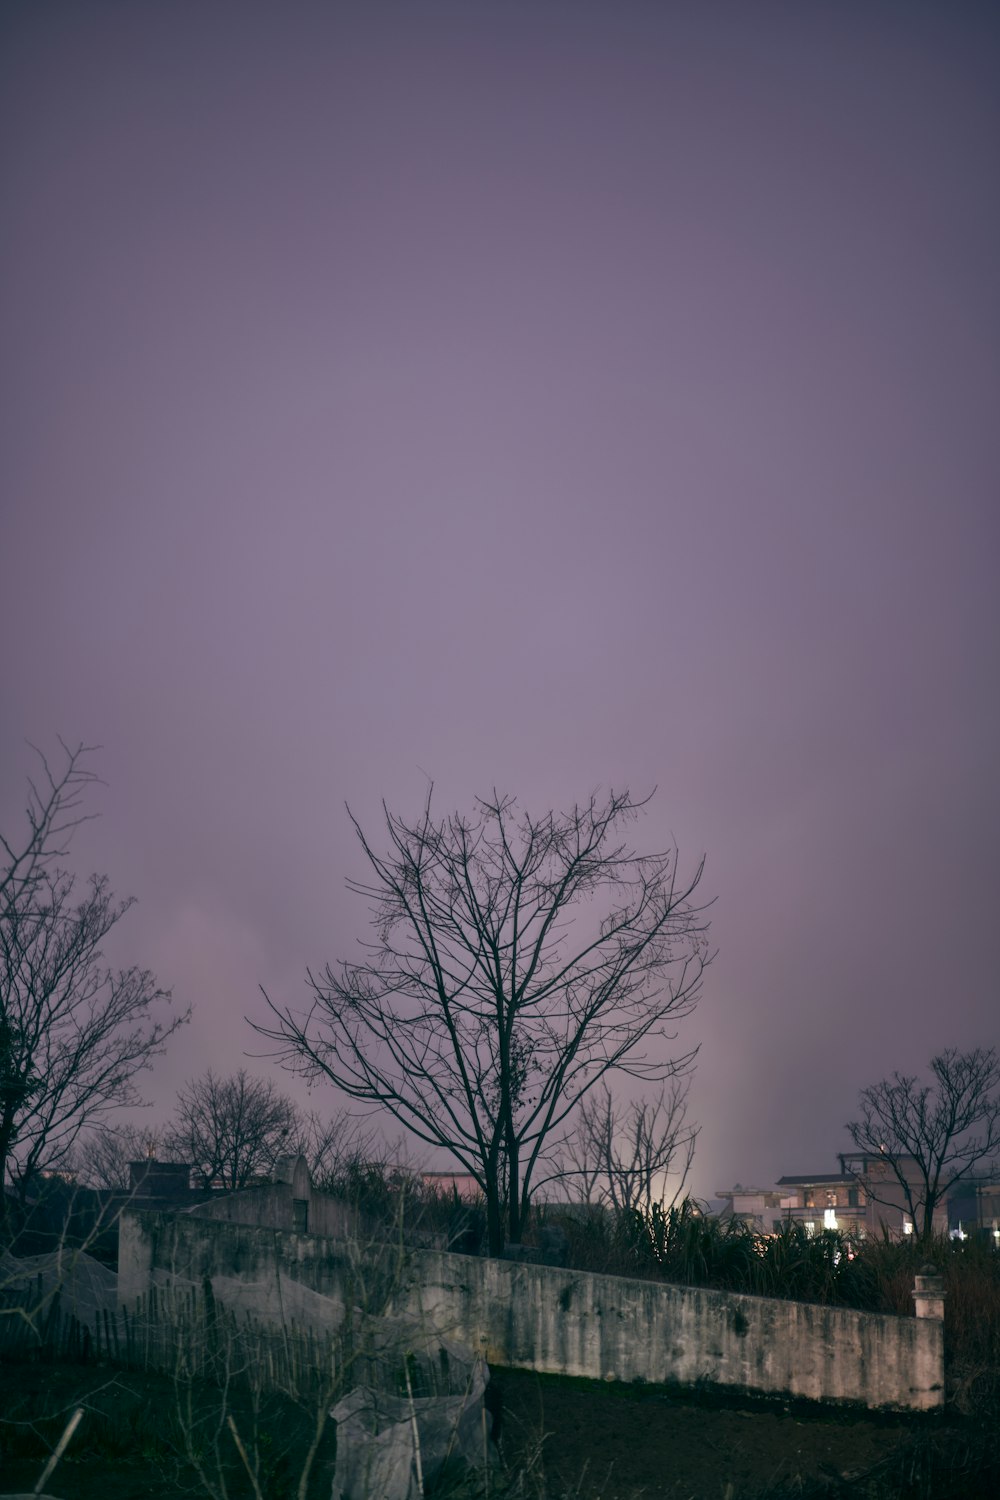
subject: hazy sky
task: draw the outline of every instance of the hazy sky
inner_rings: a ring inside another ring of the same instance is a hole
[[[917,1070],[938,1048],[1000,1042],[998,559],[1000,536],[1000,13],[994,4],[430,3],[9,3],[0,19],[0,453],[3,517],[0,539],[0,828],[18,826],[32,740],[51,750],[57,735],[100,744],[101,818],[79,836],[76,857],[140,899],[115,953],[150,966],[195,1018],[148,1084],[161,1115],[185,1076],[244,1064],[259,982],[291,1003],[304,998],[304,968],[351,955],[368,917],[343,880],[360,869],[343,802],[376,834],[381,802],[414,813],[432,776],[442,812],[496,785],[540,811],[609,785],[659,790],[638,838],[651,848],[675,835],[688,868],[705,852],[718,955],[682,1043],[702,1045],[693,1109],[702,1125],[697,1190],[832,1169],[860,1087],[893,1069]]]

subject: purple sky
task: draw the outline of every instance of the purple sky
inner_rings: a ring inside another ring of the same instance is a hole
[[[343,801],[375,832],[381,801],[416,812],[431,775],[443,812],[496,785],[541,811],[608,785],[660,790],[638,837],[651,848],[675,835],[689,866],[705,851],[719,955],[682,1042],[703,1044],[693,1108],[702,1124],[696,1190],[833,1167],[859,1088],[893,1069],[918,1070],[938,1048],[1000,1041],[998,594],[1000,439],[1000,15],[993,4],[408,4],[21,4],[0,20],[0,453],[2,457],[0,827],[18,825],[31,740],[51,749],[57,735],[101,743],[102,817],[79,836],[77,857],[138,898],[116,955],[150,965],[196,1016],[148,1084],[161,1116],[185,1076],[243,1064],[259,982],[291,1002],[304,997],[304,968],[351,954],[367,915],[342,882],[360,869]]]

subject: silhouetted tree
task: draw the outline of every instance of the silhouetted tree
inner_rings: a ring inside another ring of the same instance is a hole
[[[217,1183],[233,1191],[245,1187],[253,1178],[270,1174],[278,1158],[297,1152],[304,1124],[294,1103],[277,1089],[270,1080],[253,1077],[241,1068],[236,1074],[222,1078],[210,1070],[198,1078],[190,1081],[180,1090],[172,1122],[165,1133],[164,1147],[173,1159],[190,1162],[198,1179],[206,1187]]]
[[[654,1202],[671,1206],[683,1189],[691,1167],[699,1128],[687,1122],[686,1113],[691,1074],[680,1072],[668,1081],[655,1099],[639,1098],[620,1104],[605,1082],[581,1101],[575,1130],[567,1143],[568,1168],[558,1175],[582,1188],[585,1201],[600,1201],[619,1212],[649,1212]],[[667,1183],[673,1184],[668,1200]]]
[[[280,1058],[309,1077],[327,1076],[349,1097],[383,1106],[419,1140],[447,1150],[477,1181],[485,1197],[491,1253],[522,1237],[536,1167],[547,1143],[582,1097],[613,1070],[660,1081],[673,1071],[664,1046],[675,1038],[670,1026],[694,1006],[708,955],[704,909],[692,904],[704,863],[686,880],[679,876],[677,851],[640,855],[620,835],[642,807],[626,792],[534,818],[519,813],[512,798],[478,799],[473,817],[432,818],[430,794],[420,819],[411,824],[385,810],[390,850],[382,857],[349,813],[372,874],[348,885],[371,905],[375,934],[366,960],[308,975],[313,1002],[304,1016],[268,1002],[278,1024],[255,1029],[278,1044]]]
[[[907,1209],[922,1239],[932,1235],[934,1212],[952,1187],[1000,1150],[1000,1061],[994,1048],[977,1048],[965,1053],[951,1048],[930,1060],[931,1083],[896,1073],[860,1092],[861,1117],[846,1126],[857,1150],[884,1163],[901,1190]],[[858,1171],[870,1196],[883,1203],[878,1182],[870,1171]]]
[[[86,816],[81,810],[86,792],[97,777],[86,768],[87,747],[63,748],[64,764],[55,771],[39,751],[41,776],[29,782],[26,834],[20,839],[0,838],[0,1182],[9,1174],[22,1193],[42,1165],[58,1166],[68,1157],[80,1132],[116,1109],[141,1103],[134,1082],[189,1013],[166,1020],[154,1019],[155,1008],[171,999],[149,972],[136,967],[115,971],[102,965],[102,942],[134,903],[114,900],[104,876],[93,875],[81,900],[75,899],[75,879],[63,866],[71,836]]]
[[[385,1172],[389,1170],[389,1149],[384,1141],[379,1140],[375,1131],[352,1118],[347,1110],[342,1109],[327,1117],[313,1110],[298,1113],[297,1139],[294,1150],[306,1158],[314,1187],[325,1192],[344,1194],[362,1171],[373,1170]]]

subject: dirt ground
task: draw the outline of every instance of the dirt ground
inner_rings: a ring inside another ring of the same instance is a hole
[[[749,1500],[765,1495],[822,1494],[838,1497],[871,1493],[865,1476],[893,1461],[894,1451],[928,1426],[924,1420],[753,1401],[643,1387],[606,1385],[497,1369],[493,1377],[502,1396],[501,1465],[494,1469],[490,1496],[504,1493],[502,1469],[525,1477],[511,1492],[527,1500]],[[88,1412],[47,1490],[65,1500],[145,1500],[151,1496],[207,1494],[197,1476],[163,1440],[177,1404],[177,1390],[168,1379],[95,1367],[35,1364],[0,1365],[0,1493],[32,1489],[68,1415],[80,1403]],[[265,1494],[293,1497],[300,1458],[310,1435],[311,1418],[279,1402],[258,1417],[259,1451],[266,1456]],[[324,1441],[309,1495],[329,1500],[334,1440],[332,1430]],[[225,1432],[222,1445],[232,1463],[226,1485],[232,1498],[249,1491]],[[981,1492],[970,1484],[961,1492],[971,1500]],[[241,1412],[240,1425],[246,1433],[251,1419]]]
[[[786,1486],[792,1494],[810,1480],[854,1481],[887,1458],[915,1427],[911,1419],[816,1408],[666,1392],[659,1388],[605,1385],[499,1370],[494,1375],[503,1393],[502,1446],[510,1461],[519,1452],[530,1459],[541,1439],[545,1476],[554,1493],[564,1491],[591,1500],[722,1500],[728,1494],[739,1498]]]

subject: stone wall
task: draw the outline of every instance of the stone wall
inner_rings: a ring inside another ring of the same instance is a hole
[[[464,1342],[498,1364],[599,1379],[694,1384],[704,1382],[742,1390],[886,1408],[927,1411],[943,1407],[943,1320],[940,1316],[898,1317],[511,1262],[409,1249],[394,1272],[393,1311],[419,1316],[437,1334]],[[129,1210],[122,1215],[119,1266],[120,1298],[127,1304],[156,1281],[239,1278],[248,1287],[261,1287],[259,1314],[270,1316],[271,1290],[283,1278],[330,1298],[342,1307],[360,1263],[338,1240],[177,1215]],[[943,1304],[931,1300],[920,1306],[939,1312]]]

